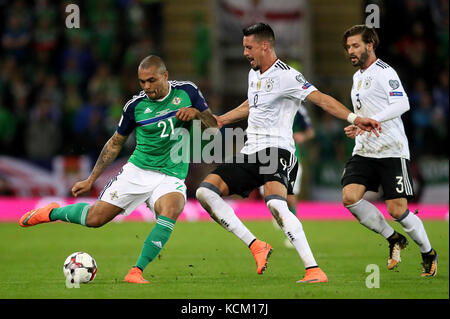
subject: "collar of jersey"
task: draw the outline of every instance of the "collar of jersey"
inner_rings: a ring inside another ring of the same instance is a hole
[[[169,84],[169,90],[167,95],[160,99],[156,100],[151,100],[150,97],[149,99],[147,95],[147,98],[152,102],[161,102],[168,98],[170,95],[172,90],[171,87],[170,82]]]
[[[366,72],[374,66],[380,59],[378,57],[369,67],[362,72],[361,73],[361,68],[360,70],[360,74],[366,73]]]
[[[278,62],[276,61],[281,61],[278,57],[271,66],[270,66],[262,75],[260,70],[257,71],[257,72],[259,76],[262,76],[268,74],[270,70],[271,71],[274,68],[276,63]]]

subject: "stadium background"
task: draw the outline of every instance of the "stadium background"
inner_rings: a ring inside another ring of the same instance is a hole
[[[48,1],[0,0],[1,21],[0,84],[0,180],[1,216],[10,207],[34,198],[69,197],[73,182],[87,177],[103,146],[115,129],[125,102],[140,90],[136,74],[137,63],[146,55],[157,54],[166,61],[170,79],[193,81],[198,85],[214,113],[221,114],[240,104],[246,98],[248,63],[242,55],[242,27],[254,22],[264,21],[275,27],[278,56],[304,73],[305,77],[322,91],[333,96],[351,108],[350,91],[354,69],[347,61],[341,45],[341,36],[348,27],[365,22],[367,4],[374,3],[380,7],[380,47],[376,54],[397,70],[410,98],[411,110],[403,116],[412,154],[412,172],[417,193],[415,203],[436,204],[448,212],[448,132],[447,125],[449,106],[448,71],[448,1],[399,0],[395,1],[298,1],[284,0],[275,4],[270,1],[190,0],[188,5],[182,0],[160,1],[156,0]],[[340,177],[345,163],[351,154],[353,142],[342,133],[345,122],[337,120],[313,105],[307,105],[317,136],[302,148],[304,173],[299,199],[305,202],[334,202],[340,205]],[[99,179],[89,197],[93,199],[132,153],[134,140],[130,138],[115,164]],[[214,168],[214,164],[192,164],[186,182],[190,199],[203,177]],[[65,7],[72,2],[80,7],[80,28],[67,29]],[[250,199],[259,200],[259,193],[253,192]],[[376,201],[380,194],[368,194]],[[245,122],[235,125],[245,128]]]

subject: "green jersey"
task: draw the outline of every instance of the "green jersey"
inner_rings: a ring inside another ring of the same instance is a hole
[[[128,161],[143,169],[160,171],[165,174],[176,177],[184,180],[188,172],[188,161],[173,160],[171,156],[171,151],[182,139],[181,135],[174,139],[174,133],[175,129],[183,127],[189,129],[191,123],[177,120],[175,116],[178,110],[184,107],[193,107],[202,112],[208,108],[208,106],[199,89],[191,82],[169,81],[169,91],[168,95],[160,100],[150,100],[143,90],[125,104],[121,119],[118,125],[117,131],[119,134],[127,136],[134,130],[136,131],[136,149],[130,157]]]

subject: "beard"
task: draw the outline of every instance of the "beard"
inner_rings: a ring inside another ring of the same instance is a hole
[[[251,64],[250,63],[251,68],[255,71],[256,71],[260,70],[260,66],[257,64],[254,65],[254,66]]]
[[[368,53],[367,48],[366,48],[359,58],[357,56],[351,56],[350,59],[351,62],[354,67],[361,67],[367,62],[368,58]],[[357,59],[355,62],[353,62],[351,60],[351,58],[354,57]]]

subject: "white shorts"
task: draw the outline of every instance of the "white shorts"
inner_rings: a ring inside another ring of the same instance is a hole
[[[98,199],[109,203],[123,209],[122,215],[127,216],[140,205],[145,202],[150,210],[156,215],[154,208],[155,203],[159,198],[168,193],[175,192],[182,193],[186,202],[186,187],[183,180],[172,176],[167,175],[157,171],[142,169],[129,162],[124,165],[119,173],[113,178],[109,182],[104,188],[98,198]]]

